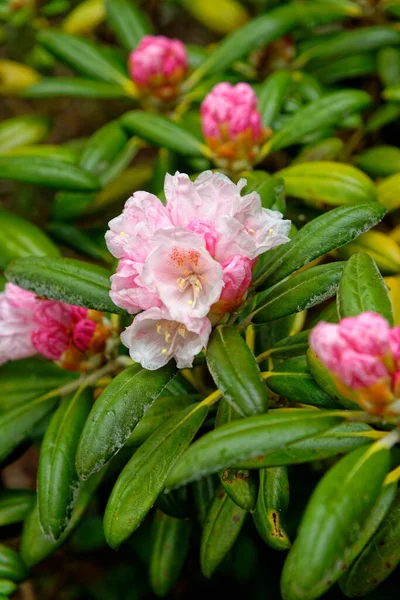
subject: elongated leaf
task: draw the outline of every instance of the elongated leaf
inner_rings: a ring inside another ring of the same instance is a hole
[[[192,486],[194,503],[198,521],[201,526],[203,526],[207,517],[207,515],[216,492],[219,486],[219,479],[215,476],[210,476],[198,479],[193,482]]]
[[[89,139],[83,150],[80,160],[80,166],[94,175],[100,175],[101,172],[110,167],[112,162],[123,148],[129,139],[118,121],[111,121],[95,132]]]
[[[297,600],[306,596],[310,599],[319,598],[339,577],[360,529],[364,524],[380,493],[382,484],[390,464],[390,450],[378,443],[367,449],[360,448],[344,458],[325,475],[316,488],[308,504],[300,525],[299,533],[285,563],[282,575],[281,589],[284,600]]]
[[[154,432],[136,452],[121,473],[113,489],[107,505],[104,520],[104,529],[107,541],[112,548],[116,548],[131,535],[140,524],[154,503],[164,486],[168,473],[190,443],[206,417],[208,412],[208,405],[201,404],[194,407],[190,407],[177,416],[169,420],[165,425]]]
[[[337,408],[338,404],[316,384],[307,367],[306,356],[299,356],[280,363],[267,377],[266,382],[269,388],[274,392],[282,397],[291,401],[316,406],[323,408]]]
[[[247,311],[252,313],[252,320],[256,323],[263,323],[296,313],[316,305],[335,295],[344,265],[341,261],[324,265],[316,266],[289,277],[264,292],[257,294]]]
[[[76,472],[74,461],[80,435],[83,427],[92,405],[92,392],[89,388],[82,392],[78,391],[71,397],[64,398],[51,420],[45,434],[41,448],[38,471],[38,508],[40,521],[44,534],[54,540],[58,540],[68,524],[74,504],[78,487],[78,476]]]
[[[270,351],[270,356],[274,359],[285,359],[292,358],[299,355],[303,355],[308,350],[308,342],[309,330],[306,330],[283,339],[276,343]]]
[[[284,551],[289,549],[291,545],[290,539],[285,529],[284,522],[284,515],[288,509],[289,501],[289,484],[287,468],[283,466],[260,470],[260,485],[256,508],[253,517],[258,532],[264,541],[271,547],[276,550]]]
[[[352,566],[340,581],[340,585],[343,592],[349,597],[356,597],[363,596],[370,593],[377,587],[390,575],[400,562],[400,518],[400,496],[398,493],[396,499],[390,507],[386,516],[379,529]]]
[[[104,21],[105,17],[105,9],[103,0],[84,0],[74,7],[62,23],[62,29],[67,33],[75,35],[86,35],[92,33],[94,29]]]
[[[8,151],[14,148],[37,143],[44,139],[49,134],[49,121],[46,117],[36,116],[23,116],[21,117],[16,117],[5,120],[0,124],[0,152]]]
[[[189,490],[186,486],[167,494],[163,492],[161,492],[156,501],[155,506],[163,513],[171,517],[179,519],[185,519],[193,517],[192,503],[192,499],[189,494]]]
[[[258,108],[262,118],[263,126],[271,126],[278,115],[280,111],[291,81],[291,75],[290,71],[277,71],[268,77],[263,83],[259,91]]]
[[[15,181],[34,184],[52,188],[76,190],[95,190],[99,188],[99,182],[89,173],[75,165],[69,164],[62,160],[48,157],[26,155],[24,156],[20,154],[16,155],[4,155],[0,156],[0,178]]]
[[[53,31],[48,29],[40,31],[37,37],[38,42],[59,59],[67,64],[78,72],[91,78],[112,83],[117,83],[125,87],[125,89],[130,88],[132,84],[123,71],[116,67],[115,63],[105,58],[105,53],[101,52],[97,46],[84,39],[58,31]]]
[[[390,212],[399,208],[400,207],[400,203],[398,191],[400,182],[400,173],[391,176],[378,183],[377,188],[377,192],[378,202],[384,206],[386,210]]]
[[[107,21],[115,34],[118,40],[126,50],[130,51],[134,49],[140,41],[144,35],[151,33],[151,28],[145,16],[135,5],[131,0],[106,0]]]
[[[303,199],[308,204],[315,206],[327,205],[338,206],[348,204],[371,202],[376,201],[376,191],[373,183],[368,176],[358,169],[350,165],[327,161],[296,164],[277,172],[285,181],[285,190],[287,195]]]
[[[6,268],[6,276],[8,280],[23,288],[34,292],[39,295],[64,302],[101,311],[117,313],[124,313],[115,306],[109,297],[109,291],[110,287],[109,274],[106,270],[98,266],[73,259],[57,258],[41,258],[32,257],[15,260]]]
[[[58,400],[53,397],[46,399],[44,396],[25,404],[16,407],[0,415],[0,427],[1,431],[0,444],[0,461],[2,461],[23,441],[29,436],[33,429],[41,420],[46,415],[54,409]]]
[[[268,406],[268,401],[266,388],[263,382],[254,356],[239,333],[234,328],[226,326],[218,326],[212,334],[207,349],[207,364],[214,381],[226,400],[241,414],[245,416],[266,413]]]
[[[150,584],[155,594],[159,597],[163,597],[167,595],[178,579],[185,560],[189,546],[189,541],[191,530],[191,522],[188,520],[173,518],[157,510],[153,528],[153,543],[150,560]]]
[[[175,374],[175,369],[170,363],[164,367],[154,372],[145,370],[139,365],[134,365],[126,369],[116,377],[105,389],[95,403],[83,430],[76,456],[76,466],[80,478],[85,479],[103,467],[114,454],[119,451],[131,434],[137,424]]]
[[[271,257],[260,270],[255,269],[255,283],[259,289],[264,289],[280,281],[288,275],[322,255],[349,242],[378,223],[383,217],[386,211],[377,203],[364,203],[354,206],[342,206],[318,217],[307,224],[293,237],[292,241],[270,252]]]
[[[343,419],[333,411],[319,411],[303,409],[280,409],[271,411],[267,414],[251,417],[224,425],[205,435],[193,444],[176,465],[167,480],[166,487],[172,489],[195,479],[231,466],[235,466],[263,454],[284,448],[289,444],[301,439],[313,436],[340,423]]]
[[[351,257],[355,254],[364,253],[368,254],[375,262],[380,271],[385,274],[396,274],[400,273],[400,248],[396,240],[381,232],[372,230],[365,233],[360,236],[355,240],[337,250],[340,258],[347,259]]]
[[[8,490],[2,490],[0,493],[0,527],[16,523],[24,520],[27,515],[31,510],[35,502],[35,494],[33,491],[26,489],[12,489]]]
[[[400,172],[400,149],[393,146],[374,146],[376,147],[370,148],[361,154],[355,157],[354,161],[357,166],[373,177],[386,177],[394,174]]]
[[[326,84],[330,84],[348,79],[353,79],[376,73],[377,67],[376,56],[372,53],[367,54],[355,54],[351,56],[339,59],[326,65],[324,64],[312,70],[314,76],[318,77],[320,82]],[[344,121],[339,124],[344,127]],[[353,117],[358,117],[358,115],[350,115]],[[354,127],[357,128],[357,124],[355,122]],[[353,128],[350,123],[348,127]]]
[[[13,581],[20,581],[24,579],[27,575],[27,570],[19,554],[10,548],[5,545],[0,544],[0,578],[4,578],[9,579]]]
[[[56,257],[60,256],[60,251],[40,229],[28,221],[3,209],[0,209],[0,226],[2,233],[0,240],[0,268],[4,268],[12,259],[30,256],[51,256]]]
[[[332,138],[327,138],[308,146],[297,155],[292,164],[297,164],[309,162],[332,161],[338,158],[344,147],[344,144],[342,140],[333,136]]]
[[[0,582],[0,596],[1,600],[8,600],[10,595],[14,594],[16,592],[17,588],[17,584],[7,579],[1,579]]]
[[[247,512],[235,504],[221,487],[217,492],[208,513],[205,525],[202,533],[200,555],[200,559],[202,571],[206,577],[210,578],[213,573],[229,551],[233,546],[244,524],[247,514]]]
[[[106,249],[103,249],[97,242],[92,239],[89,234],[84,232],[80,229],[71,225],[57,222],[53,222],[48,225],[46,229],[53,238],[65,245],[95,260],[100,260],[108,263],[112,263],[112,258]]]
[[[75,165],[78,163],[78,153],[74,150],[65,146],[54,145],[50,144],[44,144],[40,145],[29,145],[15,148],[3,153],[3,156],[9,156],[13,157],[20,156],[27,158],[32,157],[37,157],[55,159],[62,162]]]
[[[360,407],[358,405],[342,395],[337,388],[334,378],[331,372],[319,359],[310,348],[307,352],[307,365],[312,376],[320,388],[336,402],[350,410],[356,410]]]
[[[393,310],[387,287],[375,263],[372,258],[366,254],[361,253],[359,254],[354,254],[345,265],[338,289],[338,309],[340,318],[359,315],[362,312],[377,312],[386,318],[393,327]]]
[[[271,139],[263,149],[262,154],[264,155],[271,151],[277,150],[298,143],[304,136],[315,132],[326,127],[330,127],[337,124],[347,115],[364,110],[370,106],[371,102],[370,96],[365,92],[357,90],[348,90],[329,93],[320,99],[318,99],[297,111]]]
[[[400,83],[400,53],[398,49],[391,47],[381,49],[377,56],[378,70],[378,74],[384,86],[390,86]]]
[[[127,97],[127,93],[123,87],[119,84],[80,78],[64,77],[50,77],[42,79],[38,82],[24,89],[20,96],[31,99],[58,98],[62,97],[112,99]]]
[[[143,111],[130,111],[121,117],[121,124],[126,128],[129,133],[136,135],[153,144],[170,149],[180,154],[191,156],[203,156],[203,154],[208,154],[208,149],[199,139],[172,121],[160,115],[142,112]]]

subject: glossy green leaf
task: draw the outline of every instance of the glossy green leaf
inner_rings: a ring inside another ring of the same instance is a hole
[[[0,579],[0,597],[2,600],[6,600],[8,599],[10,595],[14,594],[17,589],[17,585],[14,582],[7,579]]]
[[[3,268],[13,259],[31,256],[51,256],[56,257],[60,256],[60,251],[45,234],[38,227],[26,220],[3,209],[0,209],[0,226],[2,233],[0,240],[0,268]]]
[[[118,121],[111,121],[96,131],[88,140],[83,150],[80,160],[80,166],[94,175],[100,176],[101,172],[110,167],[112,162],[128,141],[128,137]]]
[[[205,522],[206,518],[217,489],[219,486],[219,479],[215,476],[209,476],[201,478],[194,481],[192,485],[192,490],[195,509],[198,521],[202,527]]]
[[[21,156],[25,158],[33,157],[48,158],[74,165],[76,165],[78,161],[78,153],[73,149],[66,146],[47,144],[36,145],[28,145],[21,147],[14,148],[2,154],[5,157],[16,157]]]
[[[354,206],[342,206],[316,218],[307,224],[295,235],[291,241],[270,252],[271,258],[263,265],[262,270],[255,269],[255,284],[260,289],[273,285],[303,266],[326,253],[349,242],[378,223],[383,217],[386,211],[377,203],[364,203]]]
[[[192,499],[189,493],[188,487],[182,487],[167,493],[161,492],[156,500],[155,505],[161,512],[174,518],[181,519],[191,518],[193,516],[192,503]]]
[[[170,363],[156,371],[148,371],[139,365],[134,365],[121,372],[104,390],[96,401],[83,429],[76,455],[76,467],[80,478],[85,479],[103,467],[120,449],[125,443],[140,420],[173,377],[176,371],[174,366]]]
[[[374,177],[387,177],[396,173],[400,172],[400,149],[394,146],[384,146],[377,146],[368,149],[361,154],[357,155],[354,159],[355,164],[370,175]]]
[[[9,264],[6,270],[6,276],[8,280],[23,288],[52,299],[105,312],[120,313],[125,313],[113,304],[109,296],[110,284],[108,271],[96,265],[73,259],[59,258],[31,257],[16,260]]]
[[[95,260],[99,260],[107,263],[111,263],[113,259],[107,250],[102,248],[97,242],[93,240],[89,233],[86,233],[80,229],[68,224],[57,222],[53,222],[48,225],[46,229],[51,236],[59,242]]]
[[[12,581],[21,581],[27,577],[27,570],[19,554],[15,551],[3,544],[0,544],[0,578],[8,579]]]
[[[81,433],[92,406],[92,389],[87,389],[82,392],[78,390],[74,395],[65,397],[52,417],[45,434],[41,448],[38,471],[38,507],[40,523],[44,534],[54,540],[58,540],[68,524],[74,504],[79,483],[74,462],[76,451]]]
[[[39,563],[52,554],[62,545],[79,522],[84,513],[104,475],[103,471],[92,476],[87,482],[83,482],[79,490],[76,502],[68,526],[57,541],[52,540],[44,535],[40,523],[36,504],[33,509],[25,521],[21,539],[21,555],[26,565],[30,568]]]
[[[389,87],[400,83],[400,51],[396,48],[388,47],[383,49],[379,52],[377,57],[378,65],[378,73],[383,84],[385,86]]]
[[[310,205],[320,207],[324,205],[337,206],[359,203],[372,202],[376,200],[376,191],[373,183],[368,176],[358,169],[348,164],[326,161],[312,162],[290,166],[277,173],[284,179],[286,194],[303,200]]]
[[[379,231],[368,231],[352,242],[344,246],[338,250],[339,258],[348,259],[355,254],[364,253],[368,254],[375,262],[380,271],[384,274],[396,274],[400,273],[400,247],[396,241],[384,233]]]
[[[20,521],[24,520],[27,515],[31,510],[35,501],[35,494],[33,491],[26,489],[7,489],[0,491],[0,527],[20,522]]]
[[[291,401],[323,408],[337,408],[338,404],[316,384],[307,367],[306,356],[298,356],[279,363],[277,367],[269,373],[266,379],[266,383],[269,388],[278,395]]]
[[[213,332],[207,347],[207,365],[214,381],[226,400],[242,415],[247,416],[265,413],[268,408],[268,400],[266,388],[261,378],[258,366],[254,356],[242,337],[233,327],[223,326],[218,326]]]
[[[367,54],[355,54],[351,56],[339,59],[326,65],[324,64],[313,69],[312,71],[314,76],[318,77],[319,81],[324,84],[331,84],[349,79],[352,80],[376,73],[377,67],[376,56],[372,53]],[[343,120],[338,126],[344,127]],[[354,128],[358,128],[357,123]]]
[[[344,90],[330,93],[312,102],[298,110],[285,124],[279,131],[275,133],[267,143],[262,152],[265,155],[271,151],[275,151],[297,143],[306,135],[310,134],[326,127],[335,126],[347,115],[364,110],[370,106],[371,102],[371,98],[366,92],[357,90]]]
[[[42,79],[36,83],[24,89],[21,94],[22,97],[30,99],[62,98],[66,97],[77,98],[110,99],[126,98],[128,95],[123,86],[117,83],[112,83],[104,81],[96,81],[79,77],[50,77]]]
[[[344,142],[339,138],[333,137],[331,138],[327,138],[313,144],[306,146],[297,156],[293,161],[292,164],[299,164],[309,162],[331,161],[336,160],[339,155],[342,151],[344,147]]]
[[[390,212],[396,210],[400,207],[400,203],[398,191],[400,182],[400,173],[391,176],[378,183],[376,188],[377,194],[378,202],[384,206],[386,210]]]
[[[92,175],[79,167],[54,158],[38,156],[24,156],[20,154],[16,155],[9,154],[0,156],[0,177],[1,179],[33,184],[51,188],[75,190],[95,190],[99,188],[99,183]]]
[[[400,562],[400,496],[398,493],[396,498],[377,532],[345,575],[340,582],[341,587],[343,591],[349,598],[363,596],[370,593],[390,575]]]
[[[284,600],[299,600],[319,598],[339,577],[360,531],[380,494],[382,484],[390,465],[390,453],[388,448],[378,443],[367,449],[359,448],[338,462],[322,479],[317,486],[308,504],[302,519],[297,537],[286,561],[282,574],[281,591]]]
[[[389,102],[379,106],[372,114],[367,122],[366,129],[367,132],[374,132],[396,121],[400,115],[400,105],[393,102]],[[393,89],[394,97],[396,94],[397,89],[397,96],[400,101],[400,84],[398,87],[394,86]],[[390,100],[390,92],[392,88],[391,88],[383,92],[383,96]],[[395,96],[393,100],[395,100]]]
[[[388,87],[381,95],[387,100],[392,101],[396,103],[400,101],[400,84],[399,84]],[[385,117],[389,111],[389,105],[390,107],[390,111],[393,115],[393,119],[397,118],[400,107],[396,104],[386,105]]]
[[[205,475],[217,472],[221,469],[239,465],[250,459],[285,447],[289,444],[301,439],[311,437],[340,423],[344,419],[334,411],[303,409],[280,409],[270,410],[268,414],[255,416],[239,420],[220,427],[206,434],[192,445],[188,451],[184,454],[168,477],[165,487],[173,489]]]
[[[221,487],[217,492],[207,515],[206,521],[202,533],[200,553],[200,560],[202,571],[206,578],[210,578],[218,566],[233,546],[244,524],[247,514],[247,512],[235,504]]]
[[[286,94],[289,88],[291,81],[291,75],[290,71],[277,71],[269,76],[260,87],[258,97],[258,109],[262,118],[262,122],[264,126],[271,126],[278,115],[280,111]]]
[[[273,346],[269,352],[271,357],[274,359],[285,359],[292,358],[296,356],[302,355],[308,350],[308,342],[309,330],[307,330],[282,339]]]
[[[132,0],[106,0],[105,4],[108,24],[116,36],[117,39],[126,50],[130,51],[134,49],[140,41],[144,35],[151,33],[151,28],[145,16],[136,6]]]
[[[360,253],[353,255],[345,265],[338,289],[338,310],[340,318],[346,317],[355,316],[363,312],[377,312],[386,318],[392,327],[394,325],[393,314],[393,310],[387,287],[373,259],[366,254]]]
[[[170,470],[192,440],[208,414],[208,405],[200,404],[193,407],[189,407],[154,432],[136,452],[121,473],[113,489],[108,502],[104,518],[104,529],[107,541],[112,548],[116,548],[131,535],[140,524],[164,487],[164,484]]]
[[[174,518],[157,511],[154,521],[153,530],[153,542],[150,560],[150,568],[149,573],[151,586],[156,596],[163,597],[168,594],[177,581],[186,558],[189,547],[189,541],[191,530],[191,522],[188,520]]]
[[[33,429],[41,420],[45,416],[55,408],[57,401],[54,397],[47,398],[43,396],[36,399],[13,408],[4,413],[0,414],[0,429],[2,433],[0,439],[0,461],[4,460],[20,443],[28,438]]]
[[[120,119],[122,124],[130,134],[137,135],[141,138],[155,145],[167,148],[182,155],[191,156],[202,156],[209,153],[207,147],[196,137],[171,120],[158,114],[146,113],[142,111],[136,110],[124,114]]]
[[[289,505],[289,482],[286,466],[265,469],[261,469],[259,473],[260,479],[260,484],[257,502],[253,517],[258,533],[267,544],[275,550],[284,551],[290,549],[291,543],[285,528],[284,517]]]
[[[251,312],[253,322],[262,323],[274,320],[312,307],[335,295],[344,265],[342,261],[314,267],[288,277],[271,288],[256,295],[247,312]]]
[[[46,117],[38,116],[21,116],[4,120],[0,125],[0,153],[11,150],[11,149],[27,145],[35,144],[41,141],[48,135],[50,127],[49,121]]]

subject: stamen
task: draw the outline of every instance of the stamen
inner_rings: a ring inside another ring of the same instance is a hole
[[[165,348],[162,349],[162,354],[165,355],[167,355],[168,354],[168,350]]]
[[[255,235],[255,230],[251,228],[249,228],[248,231],[251,235]]]
[[[272,236],[273,232],[274,234],[274,229],[273,228],[269,228],[269,236]]]

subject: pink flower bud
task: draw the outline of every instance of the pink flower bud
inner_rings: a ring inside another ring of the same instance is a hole
[[[349,344],[344,340],[340,334],[338,325],[336,325],[324,322],[320,322],[312,331],[309,338],[310,346],[312,350],[327,368],[335,372],[342,359],[343,352],[350,349]]]
[[[66,305],[69,306],[69,307],[72,323],[76,323],[82,319],[86,318],[88,312],[87,308],[70,305]]]
[[[376,313],[370,312],[366,312],[354,317],[349,317],[341,320],[339,327],[341,337],[346,340],[354,351],[376,356],[383,356],[389,352],[389,340],[390,328],[388,323],[385,318]]]
[[[251,271],[252,261],[248,258],[236,255],[222,263],[223,271],[223,277],[224,287],[221,295],[221,299],[227,301],[231,301],[242,298],[251,283],[252,275],[252,269]]]
[[[388,379],[390,382],[390,376],[384,364],[379,358],[366,354],[358,353],[352,350],[345,350],[342,354],[340,362],[337,365],[337,375],[344,384],[354,389],[370,387],[381,379]]]
[[[59,325],[53,325],[49,327],[34,330],[31,335],[31,340],[32,344],[40,354],[51,360],[59,360],[64,352],[67,350],[69,343],[69,336],[65,328]]]
[[[88,348],[92,339],[94,332],[96,328],[96,323],[89,319],[82,319],[77,322],[73,329],[73,343],[80,351],[85,352]]]
[[[152,36],[148,35],[143,37],[136,49],[130,53],[129,66],[131,77],[141,92],[146,95],[154,96],[163,101],[175,98],[179,93],[180,86],[186,74],[188,66],[187,53],[184,45],[180,40],[168,38],[164,36]]]
[[[396,365],[399,370],[400,368],[400,327],[396,326],[390,330],[389,335],[389,341],[390,349],[394,359]]]
[[[62,325],[67,328],[71,325],[71,316],[70,305],[68,305],[58,301],[46,299],[38,299],[34,308],[34,316],[36,321],[44,327],[53,327],[57,325]]]

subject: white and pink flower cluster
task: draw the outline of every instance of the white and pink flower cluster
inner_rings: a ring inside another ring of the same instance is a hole
[[[115,304],[133,314],[143,311],[123,333],[121,339],[129,349],[132,359],[148,369],[157,369],[174,357],[179,368],[190,367],[196,354],[206,346],[211,329],[211,320],[216,321],[240,304],[251,282],[252,268],[260,254],[288,241],[290,221],[282,220],[282,213],[262,208],[260,197],[256,192],[240,196],[247,180],[241,179],[237,185],[223,175],[206,170],[193,183],[186,174],[166,175],[165,182],[166,207],[156,196],[146,192],[136,192],[126,203],[122,214],[110,222],[106,238],[109,250],[119,261],[117,271],[111,278],[111,298]]]
[[[96,321],[89,317],[89,313],[93,313],[96,319],[96,313],[87,309],[52,300],[39,298],[33,293],[22,289],[8,282],[4,292],[0,294],[0,365],[7,361],[30,357],[38,353],[51,360],[58,361],[69,355],[68,360],[72,365],[74,354],[86,353],[91,343],[97,326]]]
[[[338,325],[320,322],[310,334],[310,347],[322,362],[335,376],[340,392],[352,400],[356,401],[365,409],[375,414],[400,414],[400,326],[391,328],[385,318],[377,313],[366,312],[354,317],[343,318]]]
[[[179,39],[171,39],[164,36],[156,36],[146,35],[142,39],[135,50],[131,52],[129,59],[130,74],[140,93],[144,96],[154,97],[161,101],[170,101],[180,94],[180,86],[186,75],[188,67],[188,60],[185,46]]]

